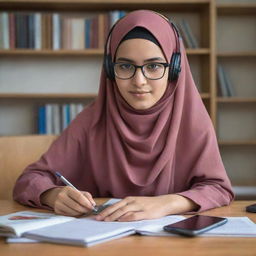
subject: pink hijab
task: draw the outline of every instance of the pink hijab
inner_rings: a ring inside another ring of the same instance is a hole
[[[115,84],[106,78],[106,74],[102,71],[99,94],[93,108],[94,117],[92,119],[91,140],[95,142],[90,144],[89,152],[96,152],[100,149],[98,145],[103,145],[100,163],[98,153],[95,159],[92,155],[91,160],[95,175],[95,179],[102,179],[102,173],[110,177],[105,185],[100,186],[101,194],[106,194],[105,186],[111,195],[122,197],[128,195],[160,195],[189,189],[196,174],[200,177],[207,170],[225,173],[219,154],[218,148],[216,144],[215,135],[210,119],[194,83],[188,63],[184,48],[181,42],[181,72],[177,81],[169,84],[165,94],[157,104],[146,110],[136,110],[129,106],[121,96]],[[131,30],[137,26],[143,27],[152,33],[158,41],[166,58],[169,63],[173,52],[176,48],[176,41],[174,32],[168,21],[155,12],[145,10],[133,11],[118,22],[111,35],[110,48],[112,59],[122,38]]]
[[[114,81],[110,81],[103,70],[101,76],[99,94],[94,103],[82,111],[69,127],[42,157],[39,161],[29,166],[17,182],[14,192],[14,198],[25,204],[42,206],[39,197],[42,192],[58,185],[64,185],[51,173],[58,170],[81,190],[89,191],[94,197],[111,197],[122,198],[126,196],[153,196],[176,193],[191,199],[201,206],[201,210],[228,204],[233,196],[230,183],[221,160],[213,127],[210,119],[194,83],[182,41],[181,43],[181,72],[177,81],[169,83],[164,95],[152,108],[145,110],[135,110],[122,98]],[[136,26],[142,27],[151,32],[158,41],[166,58],[170,62],[172,54],[176,47],[175,33],[167,20],[153,11],[139,10],[130,13],[118,22],[112,31],[109,48],[113,58],[119,44],[123,37]]]

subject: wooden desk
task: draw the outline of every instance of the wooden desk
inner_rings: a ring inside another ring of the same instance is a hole
[[[85,255],[95,256],[99,255],[110,256],[161,256],[165,255],[172,256],[198,255],[207,256],[256,256],[256,238],[247,238],[199,237],[195,238],[173,237],[151,237],[135,235],[123,238],[104,243],[87,248],[63,245],[43,243],[29,244],[6,244],[4,238],[0,238],[0,256],[18,256],[22,255],[27,256],[55,256],[59,255],[78,256]],[[211,210],[202,213],[206,215],[225,216],[247,216],[256,223],[256,213],[246,213],[244,207],[255,202],[253,201],[236,201],[229,206]],[[0,200],[0,215],[2,215],[17,211],[26,210],[35,210],[21,205],[15,202],[6,200]]]

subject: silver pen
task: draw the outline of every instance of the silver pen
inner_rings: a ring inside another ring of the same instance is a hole
[[[75,186],[71,183],[63,176],[58,172],[55,172],[55,175],[60,178],[61,181],[68,186],[69,186],[80,192]],[[98,213],[99,208],[98,208],[97,204],[96,206],[91,205],[93,206],[93,210],[92,210],[94,214]]]

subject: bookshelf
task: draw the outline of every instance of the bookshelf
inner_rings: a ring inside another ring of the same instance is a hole
[[[237,2],[206,0],[65,0],[0,0],[0,12],[42,12],[71,14],[76,13],[90,15],[101,13],[106,13],[113,10],[123,10],[128,12],[137,9],[151,9],[162,13],[170,17],[177,25],[183,17],[188,21],[199,43],[199,47],[186,49],[193,75],[203,101],[209,113],[216,131],[223,160],[232,182],[236,186],[249,188],[251,194],[256,183],[256,164],[255,160],[256,146],[256,122],[255,118],[256,100],[255,74],[256,54],[255,35],[256,13],[256,3],[241,1]],[[73,50],[63,49],[57,50],[45,49],[41,50],[23,49],[14,49],[6,50],[0,49],[0,135],[24,135],[36,133],[37,105],[48,103],[89,102],[96,98],[98,87],[100,70],[102,65],[103,49],[93,49]],[[222,64],[234,83],[236,95],[232,97],[223,97],[219,95],[217,71],[217,63]],[[256,190],[253,196],[256,197]]]
[[[2,86],[0,83],[0,104],[6,108],[5,113],[13,114],[12,120],[16,119],[14,111],[8,111],[8,106],[9,102],[15,102],[16,107],[19,108],[18,113],[21,113],[21,107],[29,115],[37,116],[34,104],[39,104],[51,102],[64,102],[76,100],[87,101],[94,99],[97,93],[97,87],[99,80],[99,73],[102,63],[103,49],[87,49],[79,50],[61,49],[57,50],[45,49],[38,50],[14,48],[6,50],[0,49],[0,55],[3,64],[0,67],[0,77],[2,74]],[[210,77],[214,78],[213,71],[213,45],[210,44],[213,33],[212,18],[212,11],[213,5],[211,0],[190,0],[174,1],[176,0],[144,1],[110,0],[106,1],[78,0],[74,1],[58,0],[49,1],[39,0],[32,1],[14,0],[8,1],[0,0],[0,7],[1,11],[9,12],[38,13],[58,13],[66,15],[80,14],[88,15],[104,13],[114,10],[120,10],[129,11],[144,8],[147,3],[147,9],[152,9],[163,13],[171,17],[176,23],[185,17],[192,25],[192,29],[198,39],[200,47],[192,49],[188,48],[187,53],[191,63],[191,68],[195,78],[203,100],[210,115],[213,116],[212,91],[213,84]],[[28,124],[26,129],[8,130],[10,125],[0,128],[0,135],[3,135],[36,133],[35,124]],[[75,65],[72,71],[74,75],[65,79],[70,69],[62,63],[65,61]],[[43,80],[36,81],[36,84],[31,83],[29,78],[29,70],[30,68],[34,81],[36,76],[43,76]],[[52,73],[52,80],[48,76],[49,69],[55,70],[56,67],[63,68],[63,72],[58,70],[57,74]],[[85,75],[78,74],[76,66],[84,65]],[[87,74],[90,74],[90,79],[86,82],[96,85],[89,88],[86,83],[85,87],[83,84],[87,79]],[[74,88],[70,88],[67,82],[68,80],[75,84]],[[14,79],[14,72],[20,79]],[[60,78],[60,83],[57,79],[65,74],[64,78]],[[23,80],[23,86],[18,85]],[[12,66],[15,72],[10,71]],[[49,84],[45,88],[44,83]],[[46,66],[51,64],[51,68]],[[13,84],[11,88],[8,84]],[[96,70],[92,71],[93,66]],[[19,63],[13,66],[15,62]],[[27,117],[27,120],[32,118]]]
[[[235,95],[228,97],[216,96],[216,127],[220,149],[225,167],[231,179],[236,193],[242,198],[256,198],[256,162],[255,158],[256,152],[256,88],[255,84],[256,50],[256,46],[254,42],[256,39],[256,33],[255,29],[256,21],[256,3],[242,1],[234,3],[226,1],[217,3],[216,8],[216,37],[218,38],[216,54],[216,62],[222,64],[229,75],[235,91]]]

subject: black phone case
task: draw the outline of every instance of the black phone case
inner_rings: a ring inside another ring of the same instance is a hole
[[[256,204],[251,204],[253,205],[250,205],[246,207],[246,211],[249,212],[256,213]]]
[[[164,230],[168,232],[185,236],[192,237],[196,236],[212,229],[222,225],[226,223],[228,220],[225,218],[223,218],[223,220],[217,223],[213,224],[201,229],[195,230],[188,229],[182,228],[171,227],[167,225],[165,227],[164,225]]]

